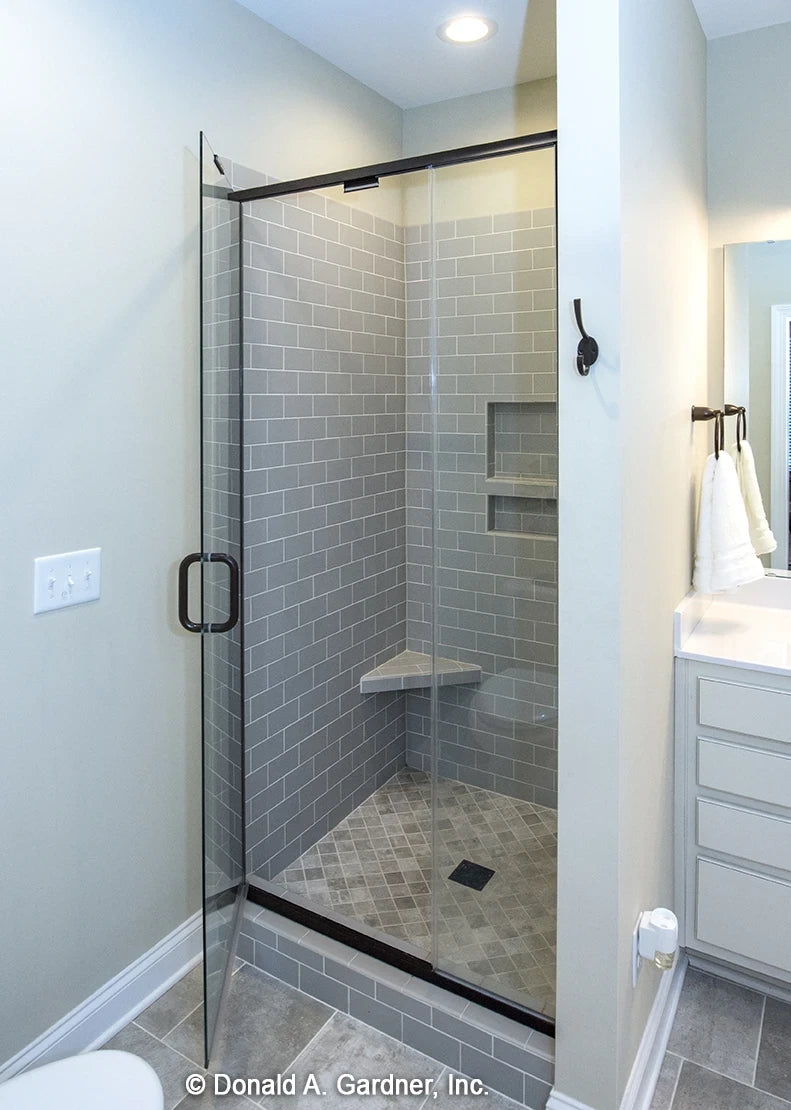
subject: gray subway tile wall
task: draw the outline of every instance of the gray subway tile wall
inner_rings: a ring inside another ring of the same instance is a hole
[[[557,536],[558,528],[557,501],[552,498],[542,498],[519,495],[503,495],[493,494],[488,497],[488,531],[495,532],[526,534],[549,537]]]
[[[426,380],[431,349],[429,227],[406,229],[407,316],[407,647],[430,652],[432,631],[432,545],[436,555],[438,653],[483,667],[481,684],[438,691],[438,767],[440,775],[547,806],[557,805],[557,502],[556,282],[553,208],[440,223],[437,227],[437,520],[432,534],[432,414]],[[429,771],[431,754],[431,709],[429,692],[407,693],[407,765]]]
[[[557,554],[555,490],[557,455],[554,210],[548,209],[438,224],[438,497],[436,534],[432,530],[433,464],[430,360],[428,228],[402,227],[320,194],[304,195],[246,205],[243,223],[247,749],[246,780],[249,871],[266,880],[278,874],[404,765],[429,770],[430,697],[427,689],[360,694],[359,677],[407,649],[431,653],[432,542],[437,554],[439,654],[483,667],[481,683],[443,688],[439,698],[439,770],[442,775],[541,804],[556,806],[556,686]],[[546,479],[526,497],[520,481]],[[485,484],[501,477],[511,483],[494,491]]]
[[[245,505],[247,660],[247,804],[249,868],[268,880],[312,845],[405,763],[404,695],[397,693],[360,694],[359,678],[406,647],[404,291],[403,232],[393,224],[315,193],[253,203],[244,218],[244,333],[246,430]]]

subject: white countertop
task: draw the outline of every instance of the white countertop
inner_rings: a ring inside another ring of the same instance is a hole
[[[731,592],[713,595],[688,594],[675,611],[674,628],[674,647],[676,657],[764,671],[770,673],[791,675],[791,577],[767,577]]]

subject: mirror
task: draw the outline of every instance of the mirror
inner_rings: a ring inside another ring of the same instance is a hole
[[[724,309],[724,400],[728,403],[746,406],[748,439],[754,455],[758,481],[768,521],[777,541],[777,549],[762,560],[776,570],[789,570],[789,482],[791,475],[791,399],[789,395],[789,373],[791,366],[791,240],[731,244],[724,248],[725,286]],[[726,418],[727,442],[731,443],[735,436],[735,420]]]

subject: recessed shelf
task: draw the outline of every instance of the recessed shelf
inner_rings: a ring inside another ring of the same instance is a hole
[[[553,478],[545,478],[540,476],[519,478],[515,477],[497,476],[484,479],[484,491],[491,496],[520,497],[535,499],[557,500],[557,480]]]
[[[487,531],[545,539],[556,538],[558,530],[557,503],[555,499],[539,497],[510,496],[490,495],[487,500]]]
[[[495,536],[521,540],[531,540],[542,541],[556,545],[558,539],[557,535],[532,532],[516,532],[498,528],[489,530],[488,534]]]
[[[408,650],[403,652],[363,675],[360,680],[360,693],[370,693],[380,691],[394,691],[430,687],[432,683],[432,656]],[[441,686],[475,683],[481,681],[482,673],[480,666],[437,657],[437,684]]]
[[[557,445],[557,402],[553,400],[487,402],[486,415],[486,446],[487,450],[486,471],[487,480],[523,482],[530,481],[556,482],[558,452]]]

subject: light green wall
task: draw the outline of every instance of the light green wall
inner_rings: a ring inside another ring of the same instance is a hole
[[[2,419],[4,573],[0,577],[4,633],[0,687],[3,722],[0,828],[2,863],[0,1062],[12,1055],[188,917],[200,904],[199,641],[176,626],[175,569],[181,556],[198,548],[198,131],[204,128],[217,149],[275,176],[290,177],[400,156],[402,111],[228,0],[147,0],[125,5],[98,0],[6,0],[0,11],[0,65],[5,79],[0,137],[3,150],[2,271],[4,381]],[[102,599],[96,604],[33,617],[32,557],[92,545],[103,548]]]
[[[555,78],[548,79],[453,99],[405,111],[403,122],[403,149],[406,156],[453,148],[554,129],[557,122]]]
[[[617,1094],[622,1097],[663,973],[644,963],[636,990],[631,977],[632,935],[639,911],[673,904],[674,784],[674,699],[673,620],[675,607],[691,587],[697,479],[708,444],[689,418],[690,409],[706,391],[707,287],[706,118],[706,42],[691,0],[668,0],[639,7],[621,0],[621,236],[623,329],[621,346],[624,546],[621,573],[622,633],[622,690],[619,774],[619,833]]]
[[[690,0],[635,5],[627,0],[603,0],[594,6],[565,0],[558,5],[559,256],[560,571],[559,616],[559,869],[557,1090],[595,1110],[619,1107],[659,984],[659,973],[645,966],[635,991],[629,976],[632,932],[639,910],[672,902],[673,610],[690,585],[696,450],[688,414],[705,378],[706,306],[705,112],[705,41]],[[585,324],[600,343],[601,357],[586,379],[577,375],[573,362],[578,338],[571,311],[573,298],[582,296]]]
[[[556,129],[556,83],[553,78],[456,99],[404,111],[403,142],[405,155],[425,153]],[[555,155],[553,149],[530,154],[529,161],[510,158],[437,170],[434,211],[438,220],[458,219],[479,215],[484,204],[487,215],[549,207],[555,204]],[[415,180],[405,179],[405,224],[421,222],[420,213],[425,211],[425,175],[415,175]]]

